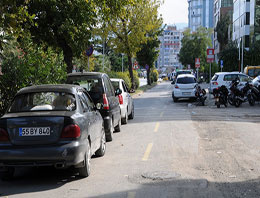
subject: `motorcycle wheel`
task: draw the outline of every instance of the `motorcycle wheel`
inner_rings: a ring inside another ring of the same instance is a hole
[[[255,101],[253,97],[251,96],[249,96],[248,101],[250,105],[250,106],[254,106],[255,105]]]
[[[238,108],[241,104],[240,100],[235,100],[234,103],[235,107],[237,107]]]
[[[234,104],[234,100],[232,96],[233,95],[228,95],[228,98],[227,99],[229,104],[233,106]]]

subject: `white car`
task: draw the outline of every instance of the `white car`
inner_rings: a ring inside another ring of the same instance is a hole
[[[217,72],[219,73],[215,73],[215,74],[211,80],[210,82],[211,84],[211,89],[209,86],[209,92],[212,93],[213,93],[213,89],[217,88],[223,85],[224,85],[228,88],[230,87],[232,80],[239,78],[241,86],[242,85],[243,85],[247,82],[253,80],[248,75],[238,72]]]
[[[111,78],[112,83],[115,89],[120,88],[122,91],[122,93],[118,96],[120,105],[121,112],[121,116],[122,124],[127,124],[128,120],[129,119],[133,119],[134,117],[134,103],[132,98],[130,94],[130,92],[124,80],[122,79]]]
[[[175,103],[176,102],[177,102],[179,98],[194,98],[196,97],[195,94],[197,84],[198,84],[194,75],[190,74],[180,74],[182,75],[178,75],[178,76],[175,83],[175,85],[173,81],[174,87],[172,94],[172,97]]]

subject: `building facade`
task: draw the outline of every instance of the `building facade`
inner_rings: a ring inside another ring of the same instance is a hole
[[[193,33],[195,31],[200,27],[213,28],[214,22],[213,18],[213,14],[214,0],[188,0],[189,7],[188,8],[189,13],[188,14],[188,19],[189,27]]]
[[[233,3],[234,3],[233,20],[233,36],[232,40],[237,42],[239,44],[237,45],[242,45],[245,49],[249,49],[250,39],[250,24],[251,22],[254,23],[254,14],[255,10],[253,8],[251,11],[250,7],[255,4],[254,1],[256,0],[234,0]],[[250,19],[252,16],[252,21],[250,21]],[[254,24],[251,25],[254,26]]]
[[[226,15],[227,15],[231,18],[230,19],[232,23],[233,13],[233,0],[214,0],[214,29],[216,28],[217,24],[221,17],[223,17]],[[217,63],[218,61],[218,55],[220,51],[221,46],[220,45],[217,39],[217,32],[214,31],[214,35],[213,37],[214,43],[213,47],[214,46],[216,56],[215,57]],[[232,24],[230,24],[230,31],[228,32],[231,32],[232,28]],[[230,38],[228,39],[231,39],[231,35]]]
[[[180,51],[181,47],[181,41],[183,37],[183,32],[179,30],[178,31],[176,26],[168,26],[166,30],[164,30],[163,35],[159,37],[160,41],[160,51],[157,63],[158,68],[167,67],[172,67],[173,69],[180,68],[181,68],[181,64],[179,61],[178,55]]]

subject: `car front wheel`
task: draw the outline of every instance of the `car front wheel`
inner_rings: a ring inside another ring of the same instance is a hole
[[[97,157],[101,157],[105,155],[106,147],[106,138],[105,134],[104,129],[102,129],[102,133],[100,145],[99,149],[97,150],[95,154]]]

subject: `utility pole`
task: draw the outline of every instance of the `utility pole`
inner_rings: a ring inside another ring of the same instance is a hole
[[[124,72],[123,57],[124,55],[122,52],[122,72]]]

